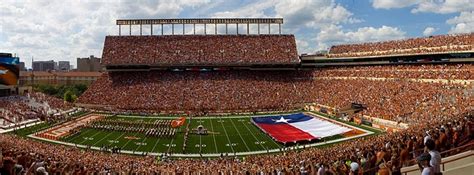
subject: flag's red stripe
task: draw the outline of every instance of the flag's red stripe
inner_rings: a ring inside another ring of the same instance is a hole
[[[316,139],[315,137],[295,127],[288,124],[272,124],[258,123],[259,127],[276,140],[280,142],[285,142],[283,143],[290,142],[306,140],[311,140]]]

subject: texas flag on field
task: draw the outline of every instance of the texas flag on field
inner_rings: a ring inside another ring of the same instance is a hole
[[[275,140],[283,143],[301,141],[305,140],[308,141],[327,137],[340,134],[350,131],[352,129],[335,124],[331,122],[314,117],[306,115],[302,113],[297,113],[298,114],[272,116],[258,117],[252,117],[252,122],[258,126],[258,127],[269,135]]]

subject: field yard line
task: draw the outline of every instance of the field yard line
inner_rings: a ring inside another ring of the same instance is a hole
[[[172,138],[171,142],[169,144],[167,152],[169,153],[173,143],[174,142],[174,138]]]
[[[200,142],[199,148],[200,148],[199,152],[202,153],[202,136],[203,135],[199,134],[199,138]],[[199,121],[201,121],[203,120],[199,119]],[[203,122],[199,122],[201,123]]]
[[[216,141],[215,134],[212,134],[213,138],[216,151],[216,153],[218,153],[217,142]],[[215,131],[213,127],[212,120],[208,121],[211,123],[211,128],[213,133],[215,133]]]
[[[98,143],[99,143],[113,133],[114,132],[109,132],[109,134],[108,134],[98,141],[91,145],[94,146]]]
[[[260,143],[262,142],[257,138],[246,124],[243,124],[253,137],[258,141],[260,146],[264,149],[267,150],[267,148],[263,146],[264,145]]]
[[[254,125],[259,131],[264,133],[265,135],[269,137],[270,136],[259,127],[257,126],[256,125],[253,121],[250,123],[254,124]],[[273,138],[268,139],[271,140],[273,144],[277,146],[278,148],[282,148],[281,147]]]
[[[144,139],[140,142],[144,143],[145,143],[145,142],[148,137],[149,136],[145,136],[145,139]],[[134,150],[136,151],[143,145],[141,144]]]
[[[85,134],[93,130],[91,129],[92,130],[87,130],[87,131],[83,133],[79,133],[76,135],[66,139],[65,141],[67,142],[71,142],[73,140],[77,137],[83,134]]]
[[[93,135],[89,137],[93,138],[101,132],[98,132]],[[85,143],[83,142],[88,141],[84,139],[83,141],[78,144],[80,144]]]
[[[223,122],[221,121],[223,121],[221,117],[219,117],[219,121],[220,121],[222,122],[220,122],[222,126],[224,129],[225,134],[229,143],[229,145],[231,148],[233,152],[234,154],[235,152],[235,150],[234,150],[231,142],[226,130],[224,124],[223,126]]]
[[[125,133],[124,131],[121,135],[114,139],[114,141],[118,141],[116,140],[120,138],[124,135],[125,135]],[[113,143],[109,143],[109,147],[111,144]]]
[[[121,147],[121,149],[125,148],[129,143],[130,141],[131,143],[132,139],[129,139],[126,143],[126,144]],[[136,137],[138,134],[139,133],[134,133],[136,134],[132,137]]]
[[[156,141],[152,150],[151,151],[151,152],[155,152],[154,151],[157,145],[161,139],[160,136],[157,141]]]
[[[233,126],[236,130],[241,139],[246,147],[248,151],[251,151],[246,142],[243,138],[236,126],[232,120],[233,119],[229,119],[231,122]]]

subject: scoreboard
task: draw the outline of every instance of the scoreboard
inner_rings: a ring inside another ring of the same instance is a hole
[[[17,57],[12,57],[11,54],[5,54],[1,53],[0,56],[0,86],[15,86],[18,84],[19,74],[19,58]]]

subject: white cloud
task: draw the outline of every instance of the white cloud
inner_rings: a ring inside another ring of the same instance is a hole
[[[0,48],[5,52],[10,52],[17,53],[22,61],[26,61],[27,66],[31,66],[30,62],[31,56],[38,60],[66,60],[76,65],[75,57],[85,57],[91,55],[101,56],[103,41],[106,35],[117,34],[118,32],[115,20],[121,18],[177,17],[186,7],[191,9],[200,7],[210,3],[210,0],[174,0],[170,1],[166,0],[155,1],[149,0],[134,1],[128,0],[115,1],[105,0],[66,1],[58,0],[38,1],[32,0],[24,1],[4,0],[0,3]]]
[[[317,47],[318,49],[322,50],[326,49],[335,44],[350,43],[372,42],[381,41],[401,39],[405,38],[406,33],[398,28],[394,27],[387,26],[383,26],[378,28],[370,27],[365,27],[359,28],[355,31],[346,31],[348,32],[343,31],[341,26],[331,25],[321,29],[321,32],[317,35],[316,39],[319,44]]]
[[[424,12],[438,13],[443,14],[460,12],[474,10],[474,2],[471,0],[424,0],[418,4],[417,7],[412,10],[413,13]]]
[[[254,18],[261,17],[269,17],[263,12],[267,9],[273,7],[275,0],[261,0],[263,1],[259,1],[243,6],[240,8],[235,9],[231,11],[223,11],[217,12],[210,16],[217,17],[256,17]]]
[[[372,6],[377,9],[383,9],[402,8],[407,7],[414,6],[411,12],[416,13],[424,12],[445,14],[450,13],[454,13],[474,10],[474,2],[471,0],[373,0]]]
[[[319,1],[309,0],[302,0],[298,1],[290,0],[281,0],[276,3],[275,8],[277,15],[282,17],[287,21],[287,25],[294,27],[299,27],[303,25],[307,27],[318,28],[322,26],[330,24],[353,23],[360,22],[360,19],[352,18],[353,14],[341,5],[336,4],[334,0],[323,0]]]
[[[375,8],[387,9],[396,8],[402,8],[407,7],[414,6],[411,10],[412,13],[433,13],[442,14],[459,13],[459,16],[450,19],[445,22],[451,25],[451,30],[447,33],[466,33],[474,31],[474,0],[373,0],[372,6]],[[434,28],[426,28],[423,33],[425,36],[435,32]]]
[[[454,26],[450,29],[449,33],[467,33],[474,32],[474,11],[469,11],[471,12],[461,12],[460,15],[453,18],[447,20],[447,23]]]
[[[383,9],[400,8],[407,7],[421,2],[421,0],[373,0],[372,5],[374,8],[379,9]]]
[[[429,36],[433,34],[437,29],[432,27],[428,27],[424,29],[426,30],[423,31],[423,35],[425,36]]]

